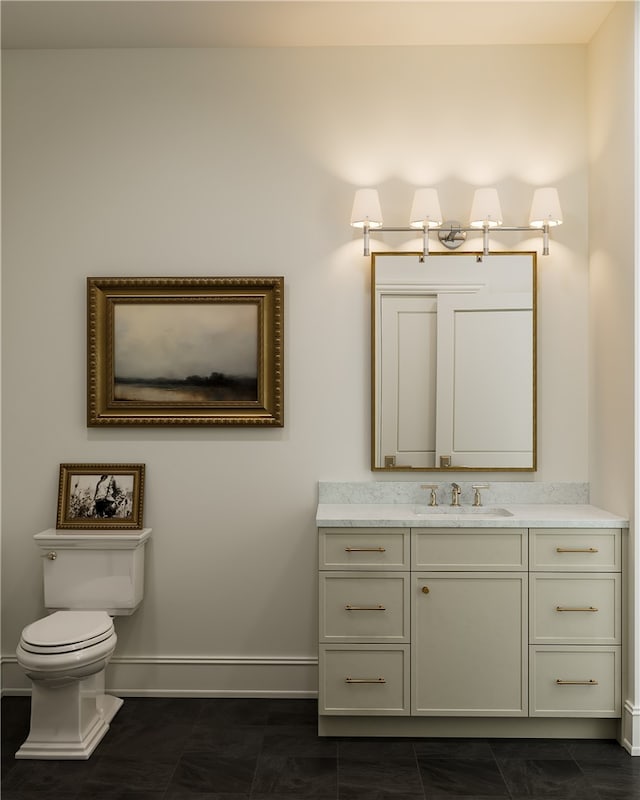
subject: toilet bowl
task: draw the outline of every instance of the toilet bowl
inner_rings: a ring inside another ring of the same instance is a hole
[[[32,688],[31,723],[29,736],[15,755],[20,759],[85,759],[89,757],[108,728],[111,720],[122,703],[120,699],[104,693],[104,670],[115,648],[117,638],[111,617],[105,611],[58,611],[27,626],[23,631],[16,652],[18,663],[33,683]]]

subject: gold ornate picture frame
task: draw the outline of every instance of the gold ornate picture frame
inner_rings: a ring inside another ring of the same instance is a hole
[[[221,277],[149,278],[99,277],[87,279],[88,305],[88,353],[87,426],[166,425],[283,426],[283,277]]]
[[[141,529],[143,525],[143,509],[145,464],[60,464],[57,516],[56,529],[89,529],[106,530]]]

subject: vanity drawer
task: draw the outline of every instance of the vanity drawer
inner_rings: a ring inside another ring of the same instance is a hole
[[[530,558],[530,569],[548,571],[592,571],[619,572],[621,568],[621,531],[616,529],[532,529],[529,534]]]
[[[410,550],[409,546],[410,532],[409,528],[399,529],[370,529],[362,528],[352,529],[324,528],[319,531],[319,559],[320,569],[408,570]]]
[[[319,579],[319,629],[320,642],[409,642],[409,573],[389,573],[341,572],[320,572]]]
[[[619,717],[621,713],[621,693],[620,689],[621,661],[619,647],[571,647],[535,646],[530,648],[530,715],[554,717]]]
[[[527,529],[497,528],[467,529],[453,528],[431,528],[429,529],[412,529],[412,561],[414,570],[466,570],[493,571],[500,570],[515,571],[527,569]]]
[[[409,714],[409,646],[382,645],[375,647],[339,645],[321,645],[319,655],[319,694],[318,699],[319,713],[329,715],[386,715],[403,716]]]
[[[621,640],[621,601],[620,582],[621,576],[617,573],[585,574],[570,573],[530,574],[529,632],[531,644],[587,644],[604,645],[619,644]]]

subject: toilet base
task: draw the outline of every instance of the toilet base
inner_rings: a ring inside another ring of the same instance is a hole
[[[82,681],[76,681],[65,686],[52,688],[38,681],[33,681],[31,704],[31,725],[29,735],[15,755],[15,759],[62,760],[87,760],[109,729],[109,724],[123,703],[122,699],[104,693],[104,671]]]

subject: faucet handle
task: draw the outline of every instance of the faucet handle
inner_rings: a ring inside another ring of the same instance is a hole
[[[433,507],[438,506],[436,491],[438,487],[438,484],[422,484],[419,488],[430,490],[430,498],[429,505]]]
[[[482,501],[481,497],[480,490],[489,488],[489,483],[484,483],[482,484],[473,484],[472,488],[474,491],[474,495],[473,506],[478,507],[482,506]]]

